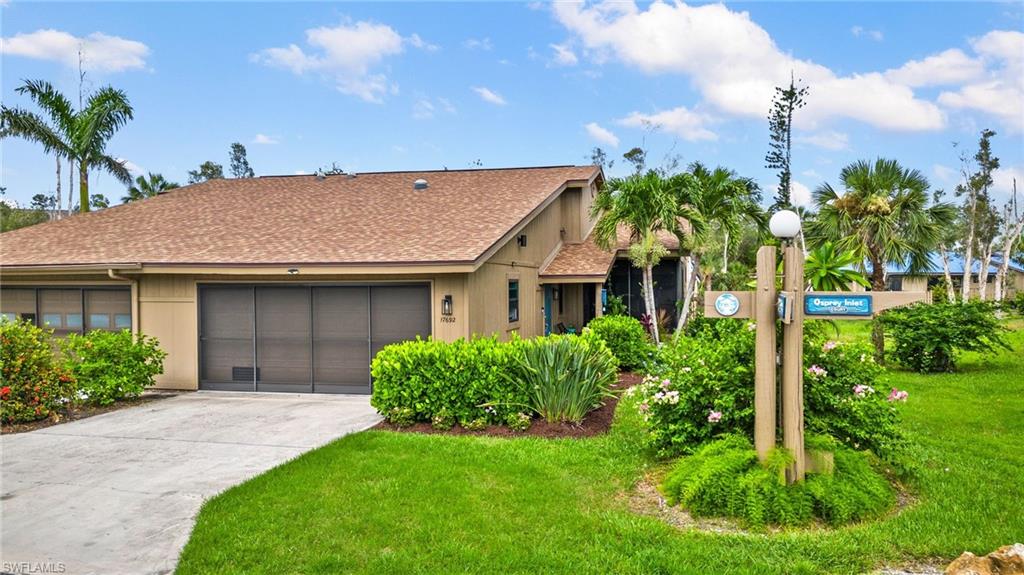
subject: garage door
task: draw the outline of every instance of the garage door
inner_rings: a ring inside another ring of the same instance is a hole
[[[337,393],[369,393],[371,388],[369,368],[371,357],[387,344],[431,335],[429,285],[320,286],[206,285],[199,288],[200,310],[200,388],[217,390]]]

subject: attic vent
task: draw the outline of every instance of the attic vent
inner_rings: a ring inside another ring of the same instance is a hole
[[[428,184],[427,180],[423,179],[416,179],[413,184],[413,190],[423,190],[428,188]]]

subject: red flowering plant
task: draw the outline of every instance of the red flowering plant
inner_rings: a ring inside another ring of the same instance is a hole
[[[75,380],[72,374],[58,364],[55,359],[51,332],[41,329],[26,321],[10,321],[3,318],[0,322],[0,372],[2,376],[3,386],[0,390],[0,419],[4,424],[27,422],[58,415],[71,400],[75,391]]]

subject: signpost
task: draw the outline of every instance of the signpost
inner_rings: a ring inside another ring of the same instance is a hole
[[[783,211],[773,215],[771,225],[773,233],[784,240],[783,267],[783,291],[776,292],[776,247],[762,245],[757,254],[756,287],[754,291],[706,291],[704,309],[706,317],[754,319],[756,332],[755,371],[755,447],[762,461],[775,445],[777,432],[776,411],[776,368],[777,364],[776,321],[783,322],[781,399],[783,445],[794,454],[795,463],[785,472],[789,483],[804,480],[807,459],[804,446],[803,403],[803,322],[806,316],[814,319],[861,320],[873,318],[884,310],[929,299],[929,292],[872,292],[868,293],[804,291],[803,265],[805,255],[791,240],[799,232],[799,220],[795,213]],[[778,230],[777,219],[781,216],[789,227]]]

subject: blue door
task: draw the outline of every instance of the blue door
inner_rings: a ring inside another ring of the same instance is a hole
[[[551,334],[552,320],[553,285],[545,284],[544,289],[544,334],[547,335]]]

